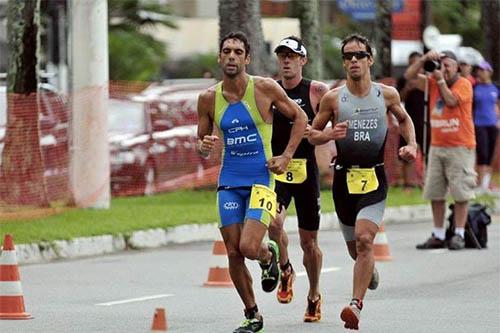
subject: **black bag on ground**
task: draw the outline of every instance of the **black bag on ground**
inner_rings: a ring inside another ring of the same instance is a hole
[[[468,217],[465,229],[464,239],[465,239],[465,248],[477,248],[479,249],[487,247],[487,225],[491,223],[491,217],[487,211],[487,206],[478,203],[474,203],[468,206]],[[449,240],[455,233],[454,210],[454,206],[452,203],[449,207],[451,213],[448,218],[449,226],[446,231],[446,240]]]

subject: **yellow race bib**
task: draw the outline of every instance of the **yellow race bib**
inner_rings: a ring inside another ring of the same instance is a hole
[[[275,217],[277,208],[276,193],[268,187],[260,184],[256,184],[252,186],[250,198],[249,209],[262,209],[269,213],[273,218]]]
[[[287,183],[298,184],[303,183],[307,178],[307,169],[306,165],[307,161],[306,159],[292,159],[289,163],[287,169],[283,174],[279,175],[275,175],[275,179],[281,182]]]
[[[378,179],[375,172],[375,168],[350,168],[347,172],[347,180],[348,190],[350,194],[363,194],[368,193],[374,191],[378,188],[379,184]]]

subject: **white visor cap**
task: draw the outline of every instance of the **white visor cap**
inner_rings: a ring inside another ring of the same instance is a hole
[[[288,38],[284,38],[286,39],[281,40],[279,44],[275,49],[274,51],[276,54],[279,50],[279,49],[284,47],[290,49],[291,51],[304,57],[307,56],[307,51],[304,45],[294,39]]]

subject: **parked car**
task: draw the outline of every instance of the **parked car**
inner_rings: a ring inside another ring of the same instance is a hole
[[[42,157],[44,164],[44,171],[45,183],[47,187],[47,193],[49,201],[62,200],[70,199],[68,166],[69,160],[68,135],[68,126],[69,112],[67,98],[61,94],[51,85],[47,83],[40,83],[38,86],[39,126],[40,130],[40,142]],[[0,166],[2,162],[2,155],[4,147],[7,122],[7,91],[5,86],[0,86]]]
[[[149,195],[161,190],[161,184],[184,175],[193,174],[218,164],[218,159],[203,160],[196,151],[197,130],[196,119],[188,120],[188,124],[174,126],[181,123],[183,110],[182,106],[193,104],[196,111],[196,102],[199,91],[169,96],[168,101],[161,101],[163,107],[151,108],[148,103],[125,100],[110,99],[108,117],[111,172],[111,187],[113,195],[133,195],[142,194]]]

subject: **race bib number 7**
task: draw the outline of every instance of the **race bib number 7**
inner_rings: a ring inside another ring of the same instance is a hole
[[[258,184],[252,186],[250,198],[249,209],[262,209],[269,213],[273,218],[275,217],[277,208],[276,193],[272,190],[266,186]]]
[[[379,184],[378,179],[375,172],[375,168],[352,168],[347,170],[347,180],[348,190],[350,194],[363,194],[368,193],[374,191],[378,188]]]
[[[281,182],[287,183],[298,184],[303,183],[307,178],[306,159],[292,159],[289,163],[287,169],[284,173],[279,175],[275,175],[275,179]]]

